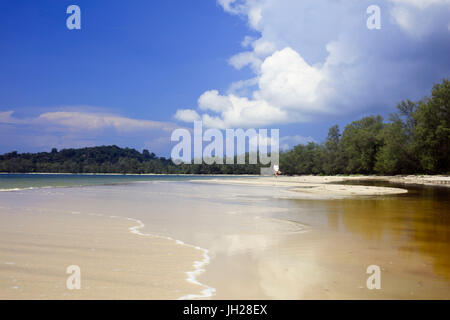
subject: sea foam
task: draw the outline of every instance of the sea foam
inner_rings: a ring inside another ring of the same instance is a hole
[[[205,271],[205,266],[209,264],[210,262],[209,250],[183,242],[183,241],[175,239],[171,237],[152,234],[144,233],[138,230],[145,227],[145,224],[140,220],[132,218],[124,218],[130,221],[136,222],[138,225],[129,228],[130,232],[142,236],[146,236],[160,238],[172,241],[179,245],[181,245],[201,251],[203,254],[203,259],[200,261],[194,261],[193,265],[194,269],[193,271],[186,271],[187,276],[186,281],[193,284],[200,286],[204,288],[199,294],[188,294],[177,299],[179,300],[193,299],[200,298],[207,298],[213,296],[216,291],[216,289],[200,282],[197,279],[198,276]]]

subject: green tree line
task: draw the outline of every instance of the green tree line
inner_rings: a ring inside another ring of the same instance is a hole
[[[132,173],[143,174],[155,173],[156,174],[258,174],[260,171],[258,165],[241,164],[243,165],[229,165],[183,164],[177,165],[173,163],[171,159],[167,159],[163,157],[159,157],[145,149],[142,153],[134,149],[126,148],[121,148],[117,146],[102,146],[77,149],[65,149],[58,151],[55,147],[51,152],[29,153],[18,153],[15,151],[0,156],[0,172],[19,173],[37,173],[41,172],[50,173],[117,173],[128,174]],[[246,162],[248,164],[248,154]]]
[[[450,173],[450,81],[445,79],[433,87],[430,97],[426,97],[416,102],[406,100],[398,104],[396,113],[390,115],[386,123],[381,116],[369,116],[348,124],[341,133],[337,125],[330,128],[325,142],[321,144],[313,143],[298,145],[288,151],[280,153],[280,169],[286,175],[309,174],[324,174],[328,175],[345,174],[429,174]],[[23,173],[43,172],[56,173],[133,173],[180,174],[260,174],[260,165],[248,164],[249,154],[246,155],[246,164],[225,165],[189,164],[176,165],[169,159],[158,157],[147,150],[140,152],[134,149],[110,146],[58,150],[54,148],[51,152],[27,153],[10,152],[0,156],[0,172]]]
[[[430,97],[426,97],[416,102],[406,100],[398,104],[396,113],[389,115],[389,122],[384,122],[382,116],[369,116],[348,124],[341,133],[337,125],[329,129],[326,141],[322,144],[311,143],[307,145],[298,145],[291,150],[280,155],[280,166],[285,174],[291,175],[298,174],[324,174],[328,175],[345,174],[439,174],[450,173],[450,82],[447,78],[441,83],[434,85]]]

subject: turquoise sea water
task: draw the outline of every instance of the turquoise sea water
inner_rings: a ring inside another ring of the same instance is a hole
[[[214,178],[213,176],[209,176],[175,175],[92,175],[70,174],[0,174],[0,191],[37,188],[56,187],[72,187],[81,186],[104,185],[122,184],[152,181],[186,181],[198,179],[203,179]]]

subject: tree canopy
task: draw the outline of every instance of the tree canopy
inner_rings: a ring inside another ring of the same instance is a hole
[[[435,85],[432,90],[430,97],[426,97],[417,102],[406,100],[398,104],[396,113],[390,115],[388,123],[383,122],[382,116],[369,116],[353,122],[346,126],[342,134],[337,125],[330,128],[326,141],[322,144],[311,143],[307,146],[298,146],[280,155],[281,170],[288,174],[325,174],[329,175],[338,174],[429,174],[450,173],[450,82],[447,78],[440,83]]]

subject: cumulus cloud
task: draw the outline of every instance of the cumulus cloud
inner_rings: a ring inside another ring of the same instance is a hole
[[[198,101],[199,117],[209,126],[221,128],[263,126],[287,123],[300,123],[344,113],[378,111],[382,108],[390,108],[402,99],[419,97],[426,94],[433,83],[450,74],[449,16],[450,0],[389,0],[381,4],[382,30],[368,30],[366,26],[367,9],[374,1],[362,0],[335,1],[259,0],[218,0],[224,11],[247,20],[249,28],[260,33],[258,38],[247,36],[242,41],[243,51],[229,58],[230,65],[237,69],[249,68],[254,73],[254,77],[237,81],[231,84],[228,92],[222,93],[213,89],[202,94]],[[180,120],[190,122],[194,117],[176,117]]]
[[[259,78],[259,90],[254,93],[254,96],[269,102],[272,105],[281,108],[299,108],[299,102],[302,102],[301,108],[310,109],[310,105],[318,101],[319,97],[319,86],[324,79],[325,75],[320,69],[310,66],[296,51],[289,47],[287,47],[279,51],[274,52],[271,56],[266,59],[261,66],[261,75]]]
[[[176,119],[183,122],[193,122],[201,119],[200,118],[199,114],[194,110],[190,109],[185,109],[183,110],[177,110],[176,114],[175,115],[175,119]]]
[[[268,125],[275,122],[284,122],[288,121],[288,114],[285,112],[271,105],[268,101],[260,99],[250,99],[246,97],[241,97],[231,94],[223,96],[216,92],[214,93],[216,99],[224,101],[226,105],[220,112],[220,116],[211,116],[208,114],[202,114],[202,120],[205,126],[223,129],[231,127],[259,127]]]

